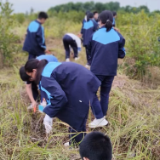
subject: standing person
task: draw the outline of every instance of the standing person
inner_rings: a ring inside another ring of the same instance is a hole
[[[104,133],[96,132],[92,132],[87,135],[86,136],[83,140],[80,145],[80,149],[79,150],[82,160],[112,160],[112,145],[109,137],[103,134]]]
[[[99,13],[96,11],[93,12],[93,17],[96,22],[98,23],[98,21]]]
[[[45,52],[47,52],[45,41],[44,33],[44,29],[42,25],[42,23],[43,25],[48,17],[47,13],[43,12],[40,12],[38,16],[38,19],[36,20],[31,22],[28,27],[27,32],[27,33],[23,48],[24,51],[28,52],[29,56],[28,59],[32,59],[37,57],[37,56],[45,54]]]
[[[116,27],[116,21],[117,13],[115,12],[113,12],[113,24],[112,22],[113,27]]]
[[[100,85],[100,81],[90,71],[84,67],[78,64],[70,62],[58,63],[60,62],[51,62],[49,63],[45,60],[39,61],[34,59],[26,62],[25,68],[27,75],[31,77],[36,83],[40,85],[41,90],[45,92],[48,96],[48,105],[44,108],[43,112],[46,113],[46,118],[45,116],[44,122],[47,133],[50,133],[52,127],[51,122],[53,117],[57,117],[64,122],[69,124],[70,126],[69,130],[70,134],[71,143],[80,143],[86,131],[86,123],[88,115],[89,109],[89,103],[92,104],[94,96],[96,93]],[[77,132],[84,132],[80,134]]]
[[[22,80],[26,82],[26,88],[25,86],[27,94],[28,95],[31,102],[31,104],[28,108],[28,109],[32,109],[33,107],[37,105],[37,101],[36,103],[38,96],[38,88],[36,83],[32,81],[28,75],[26,74],[24,66],[22,68],[21,66],[19,73]],[[38,56],[36,59],[39,61],[43,60],[44,59],[48,61],[49,62],[58,62],[58,60],[55,56],[51,55],[40,55],[42,56]],[[41,102],[43,98],[45,98],[41,96]]]
[[[88,47],[91,54],[92,61],[91,62],[91,70],[97,77],[101,82],[101,89],[100,93],[101,105],[103,112],[103,116],[106,116],[108,108],[109,99],[109,95],[114,77],[117,74],[118,58],[124,58],[125,56],[125,51],[124,47],[125,43],[125,40],[121,34],[116,31],[112,28],[113,18],[112,12],[106,10],[106,11],[101,12],[99,16],[99,24],[100,29],[95,33],[94,33],[89,47]],[[92,129],[97,124],[96,120],[95,120],[89,125]],[[96,96],[93,104],[99,103],[97,96]],[[98,114],[97,110],[94,111],[96,117]],[[94,106],[93,109],[97,109]]]
[[[93,18],[93,13],[88,13],[87,16],[87,22],[84,23],[82,33],[83,40],[83,44],[86,50],[86,53],[87,63],[86,67],[89,67],[91,64],[91,58],[88,50],[88,46],[90,41],[90,39],[92,35],[97,29],[98,28],[97,24]]]
[[[66,57],[66,62],[69,62],[70,60],[70,55],[71,49],[73,49],[74,55],[74,59],[77,60],[78,58],[78,54],[81,50],[81,41],[79,37],[71,33],[66,33],[68,34],[65,34],[63,38],[63,42],[65,50],[66,55],[65,59]]]

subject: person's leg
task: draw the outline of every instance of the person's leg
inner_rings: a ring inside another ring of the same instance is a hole
[[[97,93],[95,93],[95,94],[92,105],[91,104],[92,111],[96,119],[100,119],[104,117],[101,105],[99,100],[97,96]]]
[[[77,58],[78,56],[78,48],[76,42],[73,40],[70,44],[74,52],[74,58]]]
[[[86,51],[87,63],[90,67],[91,64],[91,56],[88,49],[88,46],[85,46]]]
[[[104,80],[102,81],[100,94],[101,100],[100,99],[102,110],[105,117],[106,115],[108,110],[109,96],[111,89],[114,78],[114,76],[106,76]]]
[[[38,97],[39,92],[38,94],[38,88],[36,83],[34,82],[32,82],[32,90],[33,96],[35,100],[36,101]]]
[[[29,53],[28,60],[33,59],[35,59],[37,57],[31,53]]]
[[[65,55],[66,60],[68,58],[70,58],[70,50],[67,36],[66,35],[63,39],[63,42],[65,50],[66,56]]]

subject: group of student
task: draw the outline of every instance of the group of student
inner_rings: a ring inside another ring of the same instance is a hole
[[[75,144],[80,144],[80,154],[84,160],[111,160],[112,154],[111,144],[109,138],[102,134],[103,133],[94,132],[86,136],[86,126],[90,105],[95,118],[88,126],[91,128],[103,127],[107,125],[106,114],[107,114],[109,99],[109,95],[114,77],[117,74],[118,58],[125,58],[125,48],[124,50],[125,40],[122,35],[113,28],[115,24],[112,12],[106,10],[99,14],[96,12],[92,13],[88,11],[84,20],[83,21],[82,29],[81,33],[83,38],[83,44],[86,49],[87,57],[87,65],[90,65],[90,70],[81,65],[69,61],[71,49],[72,48],[74,52],[74,57],[76,61],[78,58],[78,53],[81,49],[81,41],[79,37],[71,33],[67,33],[63,38],[63,42],[66,54],[66,62],[58,62],[58,59],[52,55],[45,55],[48,51],[45,44],[44,30],[42,26],[48,17],[47,13],[43,12],[39,12],[38,19],[30,23],[27,30],[26,38],[24,44],[23,50],[29,53],[28,60],[25,65],[20,68],[20,76],[22,80],[26,82],[26,90],[32,103],[30,109],[37,105],[38,89],[39,88],[41,95],[41,103],[44,99],[46,101],[46,105],[43,111],[46,114],[43,122],[46,129],[46,133],[50,133],[52,130],[52,122],[54,117],[57,117],[64,122],[69,124],[69,138],[70,140],[68,145]],[[100,86],[100,102],[97,96],[97,93]],[[101,155],[101,158],[94,158]],[[95,154],[95,148],[96,146],[96,152]]]

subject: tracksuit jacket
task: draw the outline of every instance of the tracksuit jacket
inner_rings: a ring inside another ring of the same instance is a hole
[[[46,49],[45,39],[44,34],[44,29],[42,25],[36,20],[34,21],[32,21],[29,25],[27,31],[27,33],[23,48],[23,50],[27,52],[32,55],[38,56],[44,54],[44,52]]]

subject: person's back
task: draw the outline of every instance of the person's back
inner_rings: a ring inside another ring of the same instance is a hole
[[[38,56],[36,59],[40,60],[39,61],[44,59],[48,61],[49,62],[58,62],[58,60],[55,56],[51,55],[40,55],[42,56]]]
[[[45,54],[46,49],[44,33],[44,28],[42,26],[43,23],[45,23],[45,21],[48,17],[46,13],[42,12],[40,12],[37,20],[31,22],[28,27],[27,32],[26,38],[24,43],[23,50],[29,53],[29,59],[34,58],[35,58],[40,55]]]
[[[106,136],[103,134],[99,132],[93,132],[87,135],[86,135],[82,142],[81,142],[79,151],[81,156],[82,160],[112,160],[112,145],[110,140],[108,136]]]
[[[110,31],[106,32],[106,28],[104,27],[102,27],[93,35],[92,40],[92,48],[91,52],[92,58],[91,66],[91,70],[94,74],[99,75],[113,75],[113,76],[117,74],[117,64],[118,58],[123,58],[125,55],[123,52],[121,56],[119,53],[122,53],[118,51],[123,48],[125,41],[121,34],[112,29]]]

